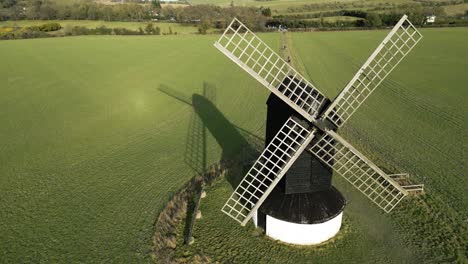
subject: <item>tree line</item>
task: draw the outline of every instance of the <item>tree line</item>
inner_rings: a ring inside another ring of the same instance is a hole
[[[177,8],[169,6],[162,9],[158,1],[154,1],[150,4],[127,3],[123,4],[109,5],[101,4],[93,2],[76,2],[69,4],[58,4],[57,2],[49,0],[0,0],[0,20],[20,20],[24,19],[33,20],[93,20],[116,21],[147,21],[151,20],[174,21],[180,23],[195,24],[199,24],[200,33],[205,33],[207,28],[223,28],[235,17],[239,18],[254,30],[263,30],[267,19],[271,14],[271,10],[266,8],[246,7],[239,7],[235,6],[227,7],[220,7],[212,5],[206,5],[186,6],[182,8]]]
[[[352,27],[373,28],[393,26],[404,14],[408,15],[409,19],[414,25],[419,26],[427,25],[426,20],[426,15],[434,15],[438,18],[433,26],[439,26],[443,25],[447,26],[454,25],[468,25],[468,20],[463,17],[448,17],[445,13],[444,9],[439,6],[433,7],[415,7],[387,12],[383,13],[371,11],[357,10],[343,10],[306,14],[299,14],[275,16],[267,22],[267,27],[274,27],[281,25],[290,28],[335,28]],[[359,18],[354,21],[337,20],[332,22],[323,20],[326,17],[331,17],[334,16],[343,16]],[[464,16],[467,17],[466,11]],[[313,20],[310,18],[316,18]]]
[[[90,28],[82,26],[73,26],[68,24],[62,27],[60,23],[55,22],[43,23],[45,24],[23,27],[14,26],[12,27],[4,27],[0,28],[0,40],[24,39],[31,38],[58,37],[69,36],[92,35],[173,35],[177,35],[178,33],[172,29],[170,25],[167,32],[162,32],[161,28],[154,23],[149,23],[135,30],[127,28],[115,27],[111,28],[103,25],[94,28]],[[46,34],[51,33],[53,34]]]
[[[102,4],[90,1],[72,2],[69,4],[51,0],[0,0],[0,20],[18,20],[22,19],[37,20],[54,20],[52,19],[63,20],[69,19],[76,20],[94,20],[117,21],[126,21],[147,20],[153,18],[158,7],[154,5],[146,5],[135,3],[131,3],[111,5]]]
[[[338,16],[344,16],[360,18],[364,20],[354,22],[356,26],[389,26],[394,24],[397,17],[401,17],[403,14],[407,14],[409,18],[414,24],[421,25],[425,23],[426,16],[430,14],[435,15],[440,18],[447,15],[442,7],[432,7],[428,8],[422,7],[412,7],[410,8],[389,11],[383,13],[370,10],[340,10],[314,13],[283,15],[275,16],[274,19],[287,20],[296,20],[327,17]]]
[[[352,10],[385,11],[400,10],[424,7],[439,7],[451,5],[455,5],[462,4],[468,2],[467,0],[415,0],[412,2],[407,2],[389,1],[385,2],[375,1],[376,2],[368,1],[361,1],[339,2],[333,2],[313,3],[307,4],[288,7],[286,10],[287,13],[295,13],[309,11],[316,11],[339,10]]]
[[[240,7],[234,6],[226,7],[222,7],[211,5],[196,5],[182,8],[166,7],[160,11],[160,17],[164,19],[171,18],[180,23],[194,24],[198,24],[202,27],[207,28],[212,28],[225,29],[235,16],[247,26],[253,30],[257,31],[261,31],[265,29],[265,25],[271,14],[270,9],[251,7]]]
[[[211,5],[205,5],[187,6],[183,8],[166,7],[162,10],[158,0],[152,1],[151,4],[140,4],[136,2],[131,2],[122,4],[108,5],[89,1],[73,2],[70,4],[61,3],[51,0],[0,0],[0,20],[20,20],[24,19],[33,20],[93,20],[116,21],[137,21],[160,20],[167,20],[176,21],[180,23],[203,23],[218,27],[225,25],[229,19],[230,21],[233,17],[237,17],[259,30],[265,23],[265,17],[271,15],[270,9],[260,9],[252,7],[235,7],[223,8]]]
[[[366,10],[344,9],[330,11],[301,14],[289,14],[272,17],[272,13],[269,8],[245,7],[239,7],[232,4],[228,7],[222,7],[211,5],[184,6],[183,8],[169,7],[161,8],[158,0],[154,0],[149,4],[142,4],[137,0],[123,4],[107,5],[90,1],[72,2],[68,4],[60,3],[55,0],[0,0],[0,20],[19,20],[23,19],[38,20],[64,20],[68,19],[77,20],[131,21],[147,21],[154,20],[171,21],[188,24],[197,24],[199,33],[204,35],[211,28],[222,29],[226,27],[234,17],[238,18],[254,31],[259,31],[280,26],[291,28],[330,28],[357,27],[382,27],[394,25],[404,13],[408,14],[412,22],[417,25],[424,25],[427,14],[434,14],[438,17],[437,24],[448,24],[453,23],[442,18],[445,17],[444,9],[434,2],[423,0],[418,0],[418,6],[411,4],[405,8],[381,13],[371,9]],[[330,3],[304,5],[308,8],[330,7],[349,7],[358,3]],[[331,22],[322,19],[331,16],[347,16],[359,18],[355,21],[343,21],[339,20]],[[439,0],[453,4],[463,0]],[[466,20],[460,20],[466,24]],[[318,18],[313,20],[309,18]]]

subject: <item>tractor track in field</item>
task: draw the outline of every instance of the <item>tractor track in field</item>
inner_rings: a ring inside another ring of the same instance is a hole
[[[381,85],[378,89],[384,89],[400,99],[406,103],[406,105],[411,105],[440,118],[447,121],[458,129],[463,129],[463,117],[454,113],[432,104],[423,99],[417,99],[417,95],[409,89],[405,89],[405,85],[389,76]],[[345,58],[345,61],[352,64],[353,68],[359,69],[361,66],[355,58],[347,53],[341,51],[330,43],[316,39],[316,41],[323,47],[327,48],[332,54]],[[455,166],[464,167],[464,163],[461,161],[455,161],[451,158],[451,154],[441,149],[438,145],[430,143],[420,139],[416,134],[413,134],[413,138],[418,141],[419,145],[424,145],[442,155],[446,160],[448,162]],[[291,54],[298,54],[294,50],[294,46],[290,37],[288,40],[289,44],[288,46]],[[391,100],[385,100],[380,97],[373,99],[381,102],[385,101],[385,102],[397,107],[397,104]],[[379,118],[375,118],[376,122],[382,125],[386,125]],[[300,64],[301,60],[294,60],[294,65]],[[296,55],[292,58],[300,57]],[[307,67],[301,66],[302,69]],[[411,132],[405,131],[406,134]],[[307,72],[309,76],[311,75]]]
[[[431,115],[437,116],[441,118],[450,122],[450,123],[458,128],[462,128],[463,120],[463,116],[459,115],[455,112],[450,112],[436,105],[430,103],[422,98],[420,98],[405,85],[395,79],[389,78],[382,83],[384,89],[386,88],[402,100],[409,104],[421,109],[422,110],[431,113]]]
[[[400,98],[406,102],[432,114],[448,120],[457,127],[461,128],[461,123],[463,123],[463,117],[460,115],[458,115],[454,112],[449,112],[437,106],[425,101],[422,99],[416,99],[417,95],[409,89],[405,89],[407,86],[400,82],[396,80],[391,78],[393,76],[389,76],[389,78],[385,79],[380,88],[387,88],[391,90],[396,96]],[[345,62],[351,64],[354,69],[357,69],[353,72],[355,72],[361,67],[364,60],[360,65],[357,59],[349,54],[342,51],[334,46],[333,43],[325,42],[321,40],[317,39],[316,41],[323,47],[328,49],[332,53],[336,55],[345,59]]]
[[[446,120],[458,128],[463,128],[460,124],[462,121],[462,117],[455,114],[452,114],[440,108],[422,100],[417,100],[415,94],[408,89],[404,89],[405,86],[401,83],[392,79],[386,79],[381,85],[385,87],[380,87],[388,90],[403,101],[409,105],[412,105]],[[282,35],[288,45],[289,54],[291,55],[292,64],[296,67],[301,68],[307,68],[302,64],[301,60],[295,59],[300,57],[294,54],[298,53],[294,50],[294,46],[288,33]],[[358,68],[360,67],[356,59],[352,56],[343,52],[340,52],[339,49],[333,47],[327,43],[320,41],[322,47],[326,47],[335,54],[342,57],[345,57],[347,62],[351,62],[354,68]],[[421,144],[429,147],[444,156],[451,164],[454,160],[450,158],[450,154],[443,151],[435,145],[419,139],[415,134],[413,138]],[[376,122],[380,124],[385,124],[385,123],[375,117]],[[454,165],[463,166],[463,162],[455,162]],[[395,106],[397,104],[389,100],[385,101]],[[379,96],[378,101],[383,101]],[[435,107],[438,109],[436,110],[430,107]],[[309,77],[310,79],[310,74],[306,71]]]
[[[369,115],[373,116],[372,120],[377,126],[393,130],[393,135],[397,138],[408,136],[413,140],[421,153],[416,156],[423,155],[428,149],[433,155],[442,157],[446,165],[438,164],[430,171],[422,171],[413,166],[414,160],[411,162],[402,161],[397,154],[382,152],[382,148],[375,142],[369,144],[373,145],[371,149],[368,143],[364,144],[361,141],[358,145],[364,148],[364,152],[374,156],[381,160],[390,159],[395,165],[399,163],[403,165],[400,169],[405,168],[411,172],[412,171],[421,177],[429,172],[434,176],[425,179],[428,180],[441,183],[442,179],[438,180],[437,173],[442,170],[452,176],[450,182],[457,181],[462,181],[462,177],[460,173],[465,167],[465,163],[461,157],[453,159],[453,153],[448,149],[443,149],[441,144],[427,141],[420,137],[416,132],[412,131],[404,130],[403,127],[398,128],[398,123],[388,128],[388,124],[377,116],[372,111],[368,111]],[[378,89],[383,89],[391,96],[398,98],[407,105],[417,108],[419,112],[424,112],[434,116],[448,123],[457,130],[463,130],[463,116],[450,112],[421,98],[417,97],[416,93],[406,88],[406,86],[397,80],[388,77],[381,85]],[[353,68],[359,69],[360,66],[354,57],[341,51],[329,43],[323,41],[317,40],[324,47],[328,49],[331,53],[344,58],[348,62],[352,64]],[[355,131],[350,135],[351,142],[355,141],[363,137],[368,138],[358,129],[357,131],[348,125],[347,131]],[[398,103],[391,100],[386,100],[380,96],[373,99],[378,102],[389,104],[394,107],[398,107]],[[290,54],[298,54],[294,50],[294,46],[291,38],[288,38],[288,46]],[[305,65],[298,66],[302,61],[295,59],[300,56],[292,55],[293,61],[295,67],[302,68],[306,68]],[[439,190],[454,199],[456,198],[444,190]],[[363,105],[361,111],[366,111],[367,106]]]

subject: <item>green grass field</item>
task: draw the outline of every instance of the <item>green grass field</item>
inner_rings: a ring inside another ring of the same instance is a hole
[[[1,262],[19,263],[30,262],[110,262],[131,263],[140,262],[149,256],[154,222],[159,212],[172,193],[196,173],[184,160],[189,125],[193,108],[159,91],[161,84],[186,95],[201,94],[205,83],[216,89],[216,103],[224,116],[234,124],[247,131],[262,133],[265,112],[262,108],[267,92],[262,89],[251,89],[258,84],[239,70],[219,65],[229,65],[213,46],[214,36],[113,37],[113,36],[8,41],[0,41],[0,81],[0,123],[1,146],[0,157],[0,242]],[[212,163],[222,157],[221,149],[211,136],[207,141],[207,162]],[[245,112],[238,109],[258,113],[247,118]]]
[[[201,209],[204,218],[197,223],[194,235],[196,240],[195,246],[179,248],[179,257],[186,257],[196,254],[210,256],[216,261],[227,261],[237,263],[310,263],[398,263],[433,263],[450,262],[465,263],[467,259],[464,247],[468,235],[467,226],[465,222],[468,205],[466,201],[466,133],[468,129],[466,99],[468,94],[465,88],[468,78],[465,74],[467,53],[462,52],[464,43],[468,43],[467,29],[422,30],[425,37],[423,41],[368,100],[344,128],[341,133],[380,165],[393,171],[409,172],[416,182],[424,183],[427,194],[421,197],[405,200],[391,215],[384,214],[364,197],[338,176],[334,176],[334,183],[345,195],[349,203],[345,213],[345,229],[335,241],[319,247],[289,247],[259,236],[252,223],[247,229],[218,212],[232,191],[232,187],[224,179],[208,190],[208,198],[202,201]],[[291,36],[297,64],[305,66],[305,73],[330,99],[337,95],[385,35],[386,31],[297,33]],[[236,170],[230,173],[237,177],[243,174]]]
[[[367,145],[382,159],[389,159],[403,170],[407,170],[416,175],[417,179],[426,183],[429,190],[443,192],[450,204],[461,212],[468,204],[462,199],[465,186],[455,183],[464,181],[462,176],[465,172],[464,161],[465,145],[456,143],[467,137],[468,125],[466,119],[467,107],[466,100],[468,92],[464,87],[468,79],[464,74],[468,65],[465,61],[468,53],[462,51],[464,44],[468,42],[467,28],[455,29],[423,30],[423,40],[382,86],[368,101],[345,128],[346,133]],[[308,76],[331,97],[336,96],[349,80],[378,43],[385,35],[387,31],[375,32],[352,32],[324,33],[314,38],[299,34],[293,34],[293,42]]]
[[[155,219],[171,194],[194,175],[197,157],[187,158],[187,153],[192,153],[194,110],[208,118],[205,161],[210,164],[222,158],[231,158],[247,143],[242,135],[264,136],[266,90],[211,46],[217,36],[182,36],[98,36],[6,41],[0,42],[0,139],[0,242],[1,262],[13,263],[36,262],[105,262],[132,263],[149,261]],[[389,263],[440,262],[454,260],[464,261],[464,242],[467,238],[466,212],[468,207],[465,196],[467,109],[466,105],[467,61],[466,47],[468,29],[425,29],[423,42],[366,103],[342,131],[345,137],[379,164],[411,173],[417,181],[426,183],[427,195],[419,199],[408,200],[391,215],[383,214],[338,177],[333,178],[350,202],[345,217],[345,230],[334,242],[317,248],[289,247],[261,237],[252,227],[242,228],[220,212],[221,206],[233,188],[223,179],[210,189],[201,206],[203,217],[195,226],[195,243],[191,248],[181,247],[176,251],[182,256],[200,254],[225,262],[245,263],[250,261],[265,262],[273,257],[278,263],[324,262]],[[298,33],[290,36],[295,56],[307,75],[329,97],[334,97],[384,36],[386,31]],[[279,47],[279,34],[263,34],[263,38],[275,48]],[[211,91],[210,102],[200,99],[205,86]],[[241,177],[241,171],[232,170],[232,175]]]

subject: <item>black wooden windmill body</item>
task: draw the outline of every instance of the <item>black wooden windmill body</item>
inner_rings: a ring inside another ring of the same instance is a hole
[[[331,185],[332,170],[340,175],[386,212],[390,212],[409,192],[422,190],[420,185],[404,186],[397,181],[394,175],[388,175],[335,132],[342,126],[375,89],[423,37],[404,15],[333,102],[329,100],[316,88],[238,20],[234,19],[214,46],[271,91],[268,101],[266,140],[265,148],[221,210],[244,226],[253,217],[256,224],[268,232],[267,216],[272,218],[277,226],[279,222],[294,223],[292,230],[299,225],[313,225],[327,222],[341,214],[345,205],[345,200],[338,190]],[[298,233],[303,229],[295,229]]]

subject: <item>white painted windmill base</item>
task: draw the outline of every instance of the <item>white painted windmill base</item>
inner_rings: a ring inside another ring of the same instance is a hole
[[[292,244],[303,245],[314,245],[319,244],[328,240],[335,236],[341,228],[343,211],[333,218],[323,223],[311,224],[299,224],[280,220],[266,214],[266,229],[265,231],[266,235],[276,240]],[[252,218],[255,225],[257,226],[257,211]]]

